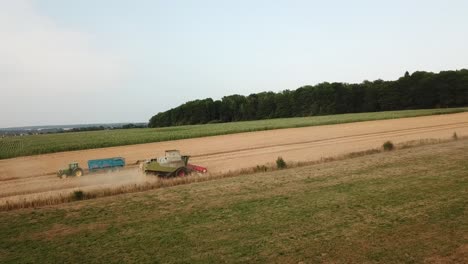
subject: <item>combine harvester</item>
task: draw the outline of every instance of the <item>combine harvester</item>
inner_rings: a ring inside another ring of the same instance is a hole
[[[122,168],[125,166],[125,159],[121,157],[114,157],[112,158],[103,159],[89,160],[88,163],[88,171],[91,172],[114,170]],[[78,163],[74,162],[70,163],[68,169],[58,170],[57,176],[63,179],[72,176],[76,177],[80,177],[84,174],[84,170],[79,167]]]
[[[190,157],[186,155],[181,155],[179,150],[165,150],[165,156],[149,160],[146,161],[140,164],[140,168],[147,174],[152,174],[157,175],[160,177],[182,177],[193,172],[202,173],[207,173],[207,168],[187,163]]]

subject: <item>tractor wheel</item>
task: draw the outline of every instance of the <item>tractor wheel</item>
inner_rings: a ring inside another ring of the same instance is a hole
[[[74,176],[77,177],[81,177],[83,174],[83,170],[79,168],[74,171]]]
[[[174,176],[179,177],[183,177],[187,175],[187,170],[184,168],[180,168],[176,170]]]
[[[63,179],[67,178],[67,175],[65,173],[61,175],[60,178]]]

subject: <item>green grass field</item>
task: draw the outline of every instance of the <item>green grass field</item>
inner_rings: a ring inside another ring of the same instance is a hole
[[[411,110],[399,111],[349,114],[308,117],[277,119],[200,125],[172,127],[151,129],[126,129],[102,131],[80,132],[56,134],[37,135],[18,137],[9,137],[0,139],[0,159],[4,159],[16,157],[65,151],[97,148],[155,142],[209,136],[274,129],[312,126],[345,123],[363,121],[387,119],[455,113],[468,111],[468,108],[452,108],[448,109]]]
[[[139,193],[127,194],[42,208],[0,212],[0,263],[224,263],[466,263],[468,256],[468,139],[389,152],[316,165],[190,184]]]

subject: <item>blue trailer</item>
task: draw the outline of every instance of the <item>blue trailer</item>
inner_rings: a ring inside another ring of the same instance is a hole
[[[110,170],[117,169],[121,168],[125,166],[125,159],[121,157],[115,157],[111,158],[103,159],[89,160],[88,162],[88,166],[89,172],[91,172],[99,170]]]

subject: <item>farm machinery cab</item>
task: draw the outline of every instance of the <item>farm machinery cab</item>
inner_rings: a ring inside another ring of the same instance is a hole
[[[150,174],[155,174],[161,177],[182,177],[193,172],[204,173],[208,172],[206,168],[200,166],[194,165],[188,163],[190,156],[185,155],[181,155],[179,150],[166,150],[164,157],[155,158],[147,161],[141,164],[141,168],[145,173]]]
[[[65,178],[69,176],[81,177],[83,174],[83,169],[80,168],[77,162],[72,162],[74,163],[70,163],[67,169],[59,170],[57,174],[59,178]]]

